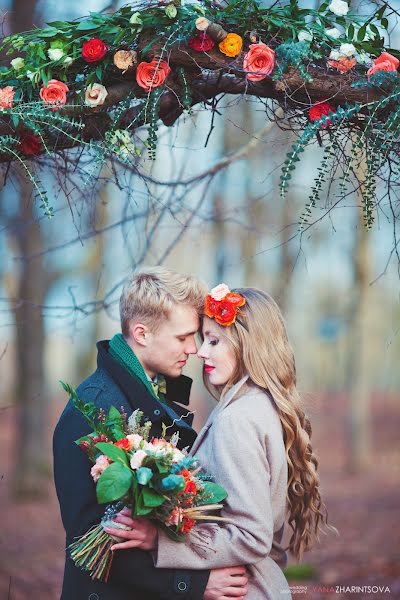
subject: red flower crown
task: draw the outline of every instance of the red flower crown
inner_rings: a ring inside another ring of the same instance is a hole
[[[244,297],[237,293],[231,292],[226,284],[220,284],[212,289],[205,299],[205,305],[204,309],[205,315],[216,320],[217,323],[225,327],[234,323],[240,308],[244,305],[246,301]]]

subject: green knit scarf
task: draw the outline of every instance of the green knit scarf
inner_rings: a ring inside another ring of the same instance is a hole
[[[153,389],[140,362],[133,351],[127,343],[121,334],[117,334],[109,341],[109,354],[127,370],[130,374],[132,376],[140,380],[143,384],[158,401],[159,399]]]

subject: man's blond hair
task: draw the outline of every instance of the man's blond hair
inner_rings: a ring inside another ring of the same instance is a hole
[[[207,285],[195,276],[181,274],[159,266],[157,267],[144,267],[129,278],[124,287],[120,300],[120,309],[121,329],[124,336],[129,336],[129,325],[132,320],[138,320],[155,330],[163,320],[168,318],[171,310],[175,304],[179,304],[191,306],[197,311],[199,315],[203,313],[204,299],[207,293]]]

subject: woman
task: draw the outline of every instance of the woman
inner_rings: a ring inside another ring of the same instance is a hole
[[[285,520],[291,525],[292,533],[288,549],[298,560],[310,546],[322,526],[327,520],[320,494],[316,460],[310,442],[311,426],[302,408],[296,385],[295,361],[279,308],[269,295],[257,289],[243,288],[231,293],[224,283],[212,290],[206,300],[202,334],[204,341],[197,355],[204,360],[204,377],[206,386],[220,401],[198,436],[191,451],[197,456],[204,469],[214,475],[216,481],[228,491],[228,497],[221,514],[231,521],[221,524],[199,522],[188,536],[186,543],[176,543],[146,519],[131,520],[125,510],[116,520],[131,526],[132,531],[108,530],[128,540],[114,545],[114,549],[133,547],[153,550],[156,567],[203,569],[246,564],[251,575],[246,596],[247,600],[272,600],[290,597],[290,590],[281,569],[286,563],[286,554],[281,544]]]

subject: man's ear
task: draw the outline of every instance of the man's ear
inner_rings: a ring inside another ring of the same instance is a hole
[[[142,323],[132,323],[129,327],[129,332],[130,336],[138,345],[143,346],[147,346],[148,341],[149,331],[148,327]]]

